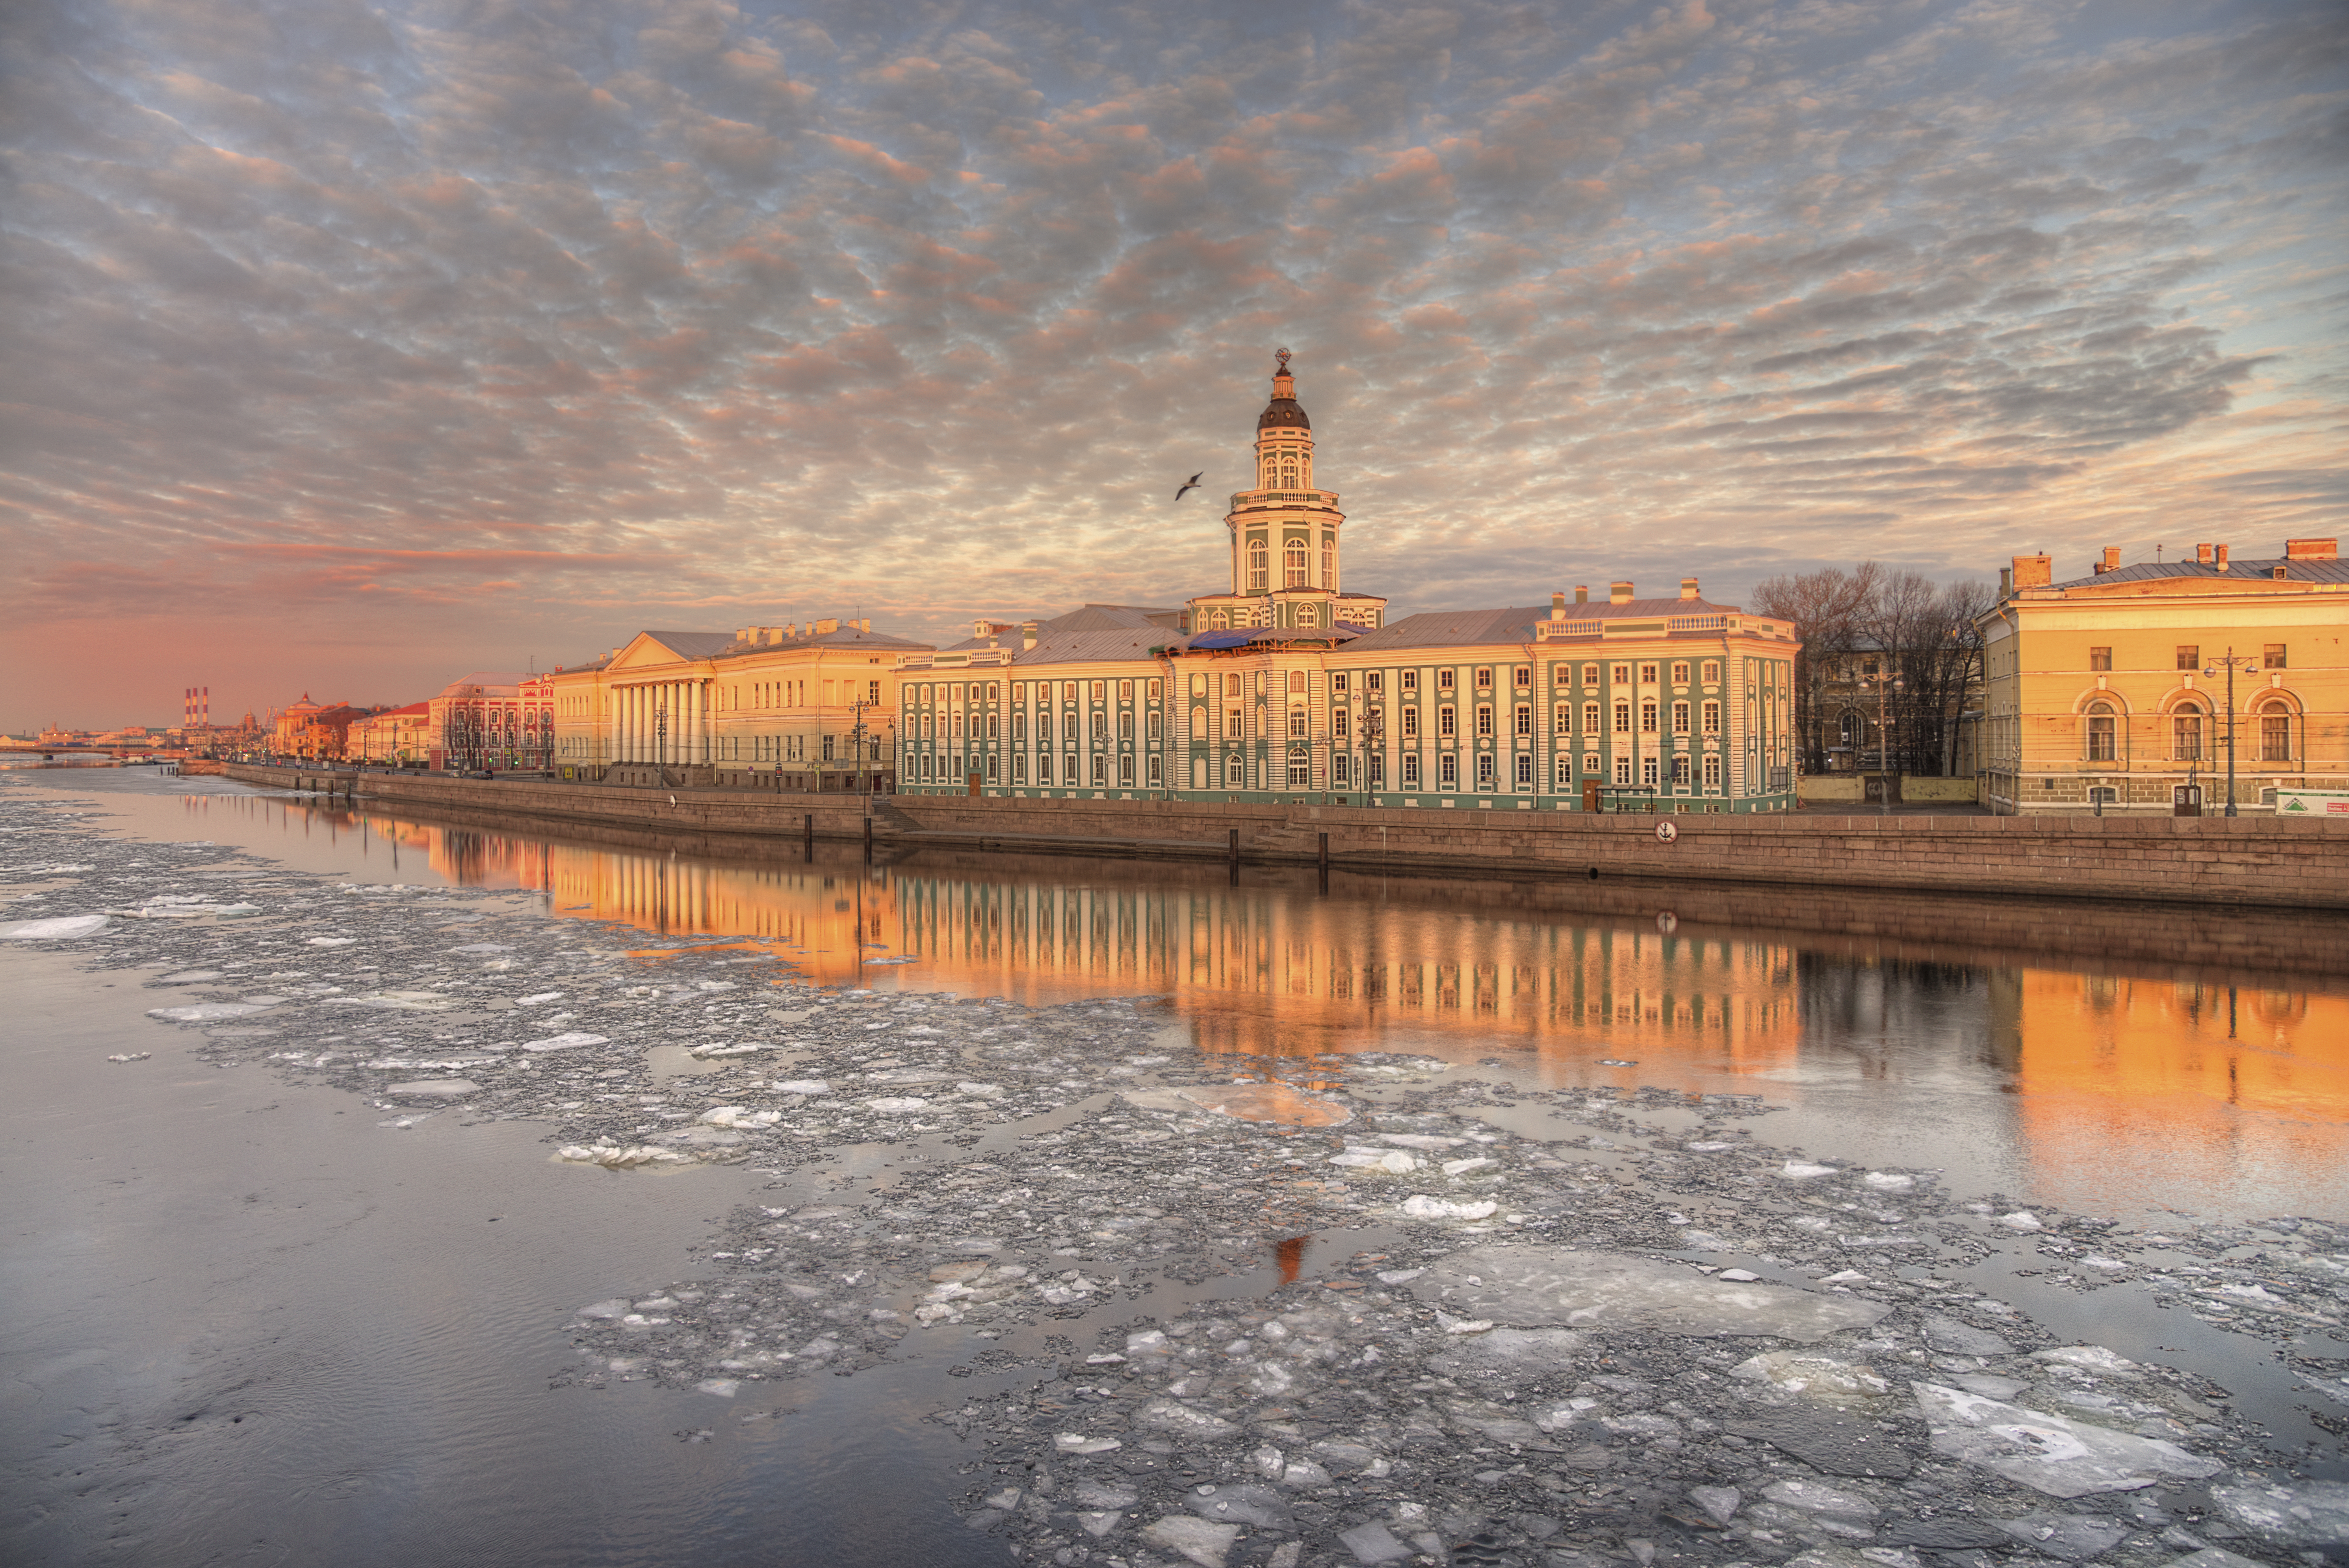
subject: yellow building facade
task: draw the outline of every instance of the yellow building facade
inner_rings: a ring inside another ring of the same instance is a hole
[[[1996,605],[1979,621],[1984,642],[1985,696],[1982,769],[1983,799],[2001,814],[2086,813],[2195,814],[2225,810],[2230,756],[2238,810],[2272,812],[2281,790],[2349,791],[2349,570],[2332,539],[2297,539],[2274,558],[2232,559],[2226,544],[2198,544],[2192,559],[2121,566],[2118,550],[2107,550],[2090,576],[2055,583],[2047,555],[2015,556]]]
[[[871,631],[870,621],[825,619],[778,627],[745,626],[728,633],[645,631],[599,661],[554,673],[555,769],[559,777],[648,784],[709,784],[809,790],[888,787],[899,660],[929,645]]]

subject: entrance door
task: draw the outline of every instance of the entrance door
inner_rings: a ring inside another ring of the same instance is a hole
[[[1582,783],[1582,810],[1596,814],[1600,809],[1601,782],[1596,779],[1587,779]]]
[[[967,775],[967,792],[970,798],[978,798],[981,793],[980,773],[971,772]]]
[[[2173,787],[2173,816],[2178,817],[2199,817],[2202,813],[2202,787],[2199,785],[2183,785]]]

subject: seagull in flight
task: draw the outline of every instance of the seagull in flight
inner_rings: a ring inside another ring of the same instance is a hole
[[[1204,471],[1195,474],[1178,489],[1174,498],[1177,502],[1192,489],[1200,488]]]

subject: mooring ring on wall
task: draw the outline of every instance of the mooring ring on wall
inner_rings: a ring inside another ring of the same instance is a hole
[[[1679,835],[1677,824],[1667,819],[1657,821],[1654,830],[1654,836],[1660,843],[1668,844],[1674,842]]]

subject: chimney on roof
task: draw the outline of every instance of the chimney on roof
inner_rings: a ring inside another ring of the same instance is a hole
[[[1023,651],[1032,650],[1037,646],[1040,623],[1031,619],[1021,624],[1021,629]]]
[[[839,621],[835,618],[825,618],[813,624],[812,632],[819,635],[835,634],[839,629]]]
[[[1575,603],[1587,603],[1588,600],[1588,590],[1587,585],[1578,584],[1575,589]]]
[[[1695,600],[1700,598],[1699,581],[1695,576],[1682,578],[1680,597],[1684,600]]]
[[[860,618],[857,624],[857,629],[862,633],[870,634],[870,618]]]
[[[2290,560],[2331,560],[2338,558],[2337,538],[2302,538],[2287,540],[2285,546],[2285,559]]]
[[[2226,572],[2230,570],[2230,545],[2223,543],[2215,545],[2215,566],[2218,571]]]
[[[749,627],[738,627],[733,638],[737,644],[749,645],[753,643],[756,628]]]
[[[1623,603],[1630,602],[1634,595],[1634,584],[1629,581],[1610,582],[1610,603]]]
[[[2209,542],[2198,542],[2195,547],[2197,562],[2208,564],[2212,562],[2214,546]]]
[[[2122,552],[2119,547],[2108,547],[2104,548],[2101,560],[2095,568],[2096,573],[2101,574],[2117,570],[2120,566]]]
[[[2018,555],[2013,557],[2012,563],[2013,585],[2017,590],[2034,587],[2047,586],[2052,583],[2052,558],[2042,553],[2033,555]]]
[[[1551,620],[1559,620],[1564,618],[1566,598],[1563,591],[1554,592],[1552,597]]]

